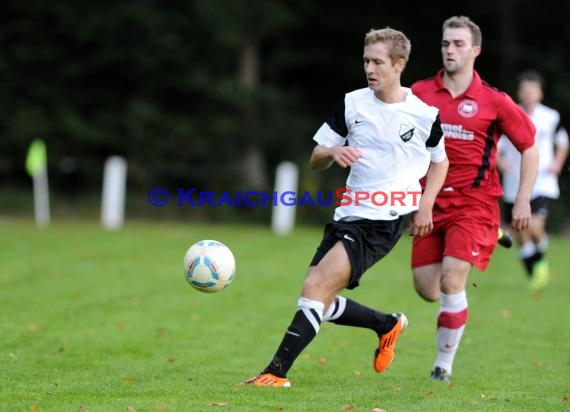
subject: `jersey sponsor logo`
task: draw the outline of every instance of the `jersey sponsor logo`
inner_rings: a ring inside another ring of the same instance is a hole
[[[466,118],[470,118],[476,115],[476,114],[478,110],[478,106],[476,102],[470,99],[464,99],[459,103],[458,108],[458,113],[462,116]]]
[[[408,142],[413,136],[415,128],[409,125],[403,124],[400,125],[400,129],[399,131],[400,137],[404,142]]]
[[[442,123],[441,126],[443,131],[446,138],[450,138],[469,141],[474,141],[474,132],[467,130],[463,129],[463,126],[458,124],[452,124]]]
[[[357,120],[359,119],[355,120],[354,124],[355,122],[355,124],[359,124],[364,122],[364,120]]]
[[[345,234],[344,237],[346,239],[352,242],[354,242],[354,239],[349,236]]]

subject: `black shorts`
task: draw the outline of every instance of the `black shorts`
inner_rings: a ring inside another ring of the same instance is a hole
[[[531,200],[530,205],[532,214],[540,216],[546,220],[548,217],[551,205],[554,199],[547,197],[543,196],[539,196]],[[512,211],[514,204],[512,203],[504,203],[505,222],[509,224],[512,222]]]
[[[347,289],[353,289],[357,287],[364,272],[374,264],[388,254],[396,244],[403,232],[403,217],[393,220],[370,220],[364,219],[353,221],[333,221],[325,226],[323,238],[311,262],[311,266],[316,266],[337,241],[342,241],[348,255],[352,271]]]

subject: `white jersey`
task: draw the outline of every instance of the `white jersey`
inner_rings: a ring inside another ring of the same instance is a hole
[[[568,135],[564,128],[560,127],[560,116],[557,111],[539,103],[529,116],[536,127],[535,145],[539,154],[538,173],[531,195],[532,199],[541,196],[557,199],[560,194],[557,175],[547,171],[555,158],[555,146],[568,147]],[[498,150],[507,169],[502,173],[503,198],[506,203],[514,203],[519,188],[521,155],[506,137],[502,136],[499,142]]]
[[[418,209],[421,192],[420,179],[426,175],[430,162],[438,163],[444,161],[446,157],[439,118],[437,109],[424,103],[412,93],[410,89],[404,88],[407,94],[404,102],[387,104],[378,99],[370,88],[364,88],[346,94],[343,101],[316,133],[313,139],[320,145],[326,147],[342,146],[346,144],[361,150],[362,156],[352,165],[345,187],[350,190],[341,201],[341,205],[335,209],[334,220],[339,220],[347,216],[376,220],[393,220]],[[402,200],[397,200],[403,194],[407,196]],[[364,199],[367,192],[371,197]]]

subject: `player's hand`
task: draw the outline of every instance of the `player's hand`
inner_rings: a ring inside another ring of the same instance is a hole
[[[559,176],[561,172],[561,167],[555,162],[553,162],[548,168],[548,172],[556,176]]]
[[[417,212],[413,213],[411,217],[408,230],[411,236],[425,236],[433,229],[432,212],[430,209],[422,209],[420,208]]]
[[[521,202],[515,201],[512,211],[512,218],[511,227],[515,230],[524,230],[528,228],[530,223],[531,213],[531,208],[529,202]]]
[[[344,146],[342,147],[337,147],[332,154],[333,160],[339,165],[344,168],[351,166],[363,155],[360,149],[348,146]]]

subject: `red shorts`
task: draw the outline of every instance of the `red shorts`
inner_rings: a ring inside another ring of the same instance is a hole
[[[483,272],[486,268],[497,243],[500,220],[500,211],[498,201],[489,199],[479,200],[465,196],[439,198],[433,210],[434,229],[427,235],[422,237],[414,237],[412,249],[412,268],[418,267],[441,262],[444,256],[455,257],[469,262]]]

